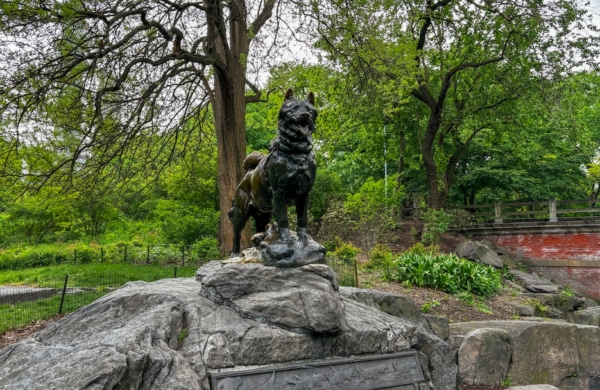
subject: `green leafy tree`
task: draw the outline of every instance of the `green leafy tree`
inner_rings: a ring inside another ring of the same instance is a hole
[[[402,139],[413,138],[418,140],[421,161],[425,171],[429,205],[433,210],[443,207],[456,178],[456,168],[471,144],[483,130],[502,131],[503,124],[511,115],[515,102],[524,102],[533,93],[545,85],[544,80],[555,80],[584,64],[593,64],[598,55],[598,37],[596,28],[586,23],[587,11],[577,1],[549,1],[513,0],[501,3],[491,2],[424,1],[412,2],[360,1],[340,2],[308,1],[307,13],[316,12],[315,24],[307,25],[311,32],[317,32],[318,46],[327,52],[327,58],[351,75],[355,90],[373,100],[385,102],[385,114],[391,118],[406,110],[412,113],[414,126],[407,126]]]
[[[364,239],[363,246],[370,249],[387,233],[389,233],[394,226],[394,218],[397,214],[397,211],[402,202],[404,195],[403,189],[390,185],[388,189],[387,179],[381,179],[376,181],[369,179],[363,184],[358,192],[349,196],[344,204],[344,208],[353,218],[355,225],[354,227]],[[395,183],[395,177],[391,177],[389,183]]]
[[[206,120],[214,121],[218,151],[219,190],[221,215],[219,237],[224,248],[231,243],[232,229],[225,215],[235,188],[242,175],[242,162],[246,154],[245,107],[247,102],[260,100],[262,94],[247,78],[248,66],[254,65],[250,47],[270,49],[268,43],[259,41],[259,35],[275,11],[279,10],[279,1],[254,2],[248,1],[216,1],[196,2],[160,0],[128,1],[25,1],[7,0],[0,5],[0,54],[4,61],[0,78],[0,121],[11,125],[1,128],[0,138],[11,145],[2,149],[0,160],[12,160],[24,145],[41,145],[48,150],[54,150],[51,139],[57,140],[65,148],[58,154],[40,157],[41,163],[27,173],[33,178],[29,184],[39,187],[50,180],[68,182],[74,175],[93,176],[115,161],[124,162],[133,154],[144,161],[142,166],[169,162],[172,151],[173,140],[194,138],[197,128],[186,126],[193,117],[197,125]],[[66,120],[58,138],[53,135],[55,127],[46,114],[56,110],[54,115],[74,119],[69,113],[76,112],[80,120]],[[4,174],[22,177],[22,171],[5,170]],[[209,102],[213,115],[206,115]],[[247,96],[246,87],[254,93]]]
[[[483,131],[474,142],[457,168],[457,182],[451,195],[451,202],[467,204],[488,203],[495,201],[538,201],[554,197],[558,199],[583,199],[593,194],[594,179],[590,180],[593,169],[585,171],[584,166],[593,167],[598,148],[599,127],[598,100],[600,91],[597,74],[585,72],[547,84],[544,93],[532,96],[527,105],[518,105],[513,108],[514,115],[518,120],[505,123],[502,132]]]

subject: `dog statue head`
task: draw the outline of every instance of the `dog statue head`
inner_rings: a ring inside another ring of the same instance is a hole
[[[287,138],[298,140],[304,140],[310,137],[312,133],[316,130],[315,123],[317,116],[317,112],[314,107],[315,98],[312,92],[308,94],[305,100],[296,99],[292,89],[288,89],[285,95],[284,102],[279,112],[278,121],[278,132],[284,131]]]

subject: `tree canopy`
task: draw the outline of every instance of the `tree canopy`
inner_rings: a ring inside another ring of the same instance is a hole
[[[129,159],[135,154],[136,163],[143,167],[152,164],[163,166],[172,159],[174,141],[196,138],[204,123],[214,123],[218,147],[218,181],[221,197],[221,216],[225,218],[229,201],[242,174],[242,163],[246,150],[244,113],[246,102],[260,99],[262,92],[247,79],[247,66],[251,59],[250,47],[273,14],[280,1],[174,1],[166,0],[120,1],[71,0],[65,1],[9,1],[0,5],[0,92],[3,147],[0,152],[4,173],[14,177],[29,176],[28,184],[38,188],[50,180],[69,185],[74,174],[100,178],[108,167],[116,168],[119,180],[127,176],[122,167],[131,167]],[[23,144],[34,156],[28,156],[26,169],[12,166],[10,162],[22,153]],[[230,240],[231,228],[222,218],[220,234],[223,245]],[[61,150],[50,158],[46,151]]]
[[[461,2],[448,0],[408,2],[366,1],[312,2],[306,11],[314,16],[314,28],[318,46],[327,52],[327,58],[354,75],[355,87],[382,105],[386,116],[391,119],[410,105],[417,125],[399,131],[409,131],[408,136],[418,139],[427,181],[429,204],[432,208],[442,208],[455,181],[456,169],[472,141],[485,129],[496,129],[513,120],[511,107],[528,100],[533,92],[544,87],[549,80],[557,80],[585,66],[598,66],[598,31],[590,22],[585,8],[576,1],[550,1],[514,0],[503,2],[471,1]]]
[[[242,176],[242,160],[252,150],[266,151],[275,133],[282,88],[293,87],[298,95],[316,92],[319,114],[314,144],[319,167],[310,211],[315,224],[330,223],[342,208],[355,225],[385,226],[407,201],[437,209],[449,202],[470,204],[498,200],[533,200],[561,197],[599,196],[598,152],[600,99],[598,30],[590,22],[585,6],[576,0],[553,1],[511,0],[502,3],[476,0],[402,1],[234,0],[230,1],[114,0],[6,0],[0,5],[0,225],[6,228],[0,242],[13,242],[9,235],[32,243],[72,237],[104,235],[114,221],[152,221],[145,234],[187,243],[216,234],[225,252],[231,244],[231,226],[226,217],[234,190]],[[303,62],[295,61],[289,54],[308,44],[313,50]],[[369,207],[357,206],[368,199]]]

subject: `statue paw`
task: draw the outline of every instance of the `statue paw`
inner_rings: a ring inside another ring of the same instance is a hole
[[[280,228],[278,232],[280,240],[286,242],[295,241],[294,237],[293,236],[288,228]]]

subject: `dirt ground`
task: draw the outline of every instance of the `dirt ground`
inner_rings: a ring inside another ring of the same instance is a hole
[[[65,315],[58,315],[48,319],[43,320],[35,321],[21,328],[13,330],[8,331],[4,333],[0,334],[0,349],[6,346],[17,342],[18,341],[27,337],[31,334],[36,332],[44,328],[49,324],[56,321]]]

